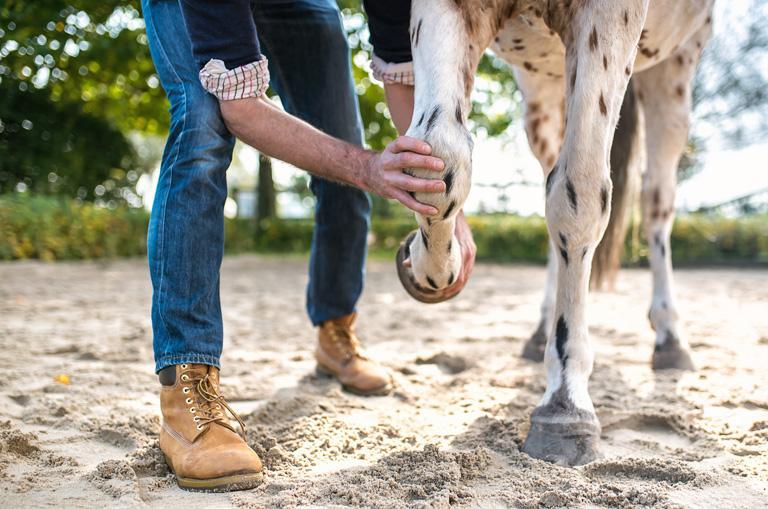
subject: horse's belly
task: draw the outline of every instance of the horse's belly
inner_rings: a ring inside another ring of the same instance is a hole
[[[639,45],[634,67],[635,73],[644,70],[668,58],[702,26],[709,21],[714,0],[650,0],[648,13]],[[565,56],[565,48],[559,36],[545,23],[544,18],[529,10],[511,17],[502,27],[491,46],[494,53],[511,65],[538,74],[558,78],[564,76]]]

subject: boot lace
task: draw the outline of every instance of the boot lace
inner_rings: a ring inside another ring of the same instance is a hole
[[[361,352],[362,345],[351,327],[339,326],[330,326],[328,331],[332,342],[340,351],[344,356],[345,363],[355,357],[362,359],[367,359]]]
[[[231,408],[212,381],[208,373],[191,377],[186,373],[182,373],[182,381],[189,382],[191,387],[186,386],[183,390],[185,394],[194,393],[195,399],[188,397],[185,402],[190,405],[197,402],[197,406],[190,406],[190,413],[194,414],[197,429],[201,430],[212,423],[217,423],[237,433],[245,440],[245,424],[237,413]],[[225,412],[229,413],[238,424],[237,430],[231,425]],[[186,369],[186,365],[182,365],[182,369]]]

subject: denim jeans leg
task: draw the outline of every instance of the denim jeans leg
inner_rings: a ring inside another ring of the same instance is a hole
[[[254,14],[263,52],[270,60],[271,83],[287,111],[329,134],[357,145],[362,145],[362,132],[359,110],[351,72],[350,52],[336,2],[332,0],[260,0],[255,3]],[[363,287],[367,240],[370,218],[370,199],[363,191],[314,177],[310,186],[316,197],[315,224],[309,268],[310,275],[307,290],[307,310],[313,325],[318,324],[354,312]]]
[[[161,164],[160,173],[151,215],[148,236],[148,256],[153,289],[152,312],[155,364],[156,371],[170,365],[187,362],[218,366],[222,348],[223,332],[219,290],[219,273],[223,252],[224,227],[223,208],[227,196],[226,171],[231,161],[234,140],[222,120],[217,100],[203,89],[198,79],[198,72],[177,0],[141,0],[151,54],[158,74],[170,102],[171,125]]]

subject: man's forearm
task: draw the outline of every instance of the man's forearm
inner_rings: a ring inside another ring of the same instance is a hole
[[[348,184],[365,189],[364,175],[375,153],[332,137],[306,123],[282,111],[264,97],[220,102],[222,114],[229,129],[241,140],[269,156],[282,160],[323,178]]]

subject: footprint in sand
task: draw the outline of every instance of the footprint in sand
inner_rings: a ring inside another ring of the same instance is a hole
[[[636,457],[655,457],[664,453],[673,454],[677,451],[690,448],[694,441],[676,428],[669,418],[659,415],[631,415],[603,427],[603,450],[606,458],[611,458],[631,456]]]

